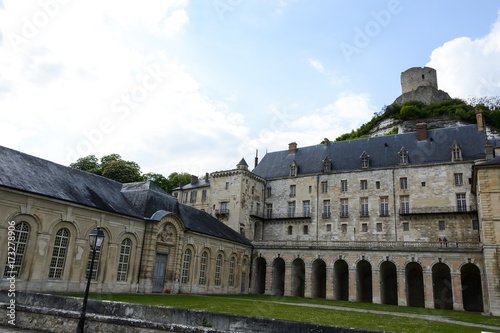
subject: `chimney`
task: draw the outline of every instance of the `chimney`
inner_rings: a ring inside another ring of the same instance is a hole
[[[191,175],[191,184],[193,184],[197,182],[198,181],[198,177],[194,175]]]
[[[416,125],[417,133],[417,141],[423,141],[427,140],[427,132],[426,123],[419,123]]]
[[[256,154],[254,168],[257,167],[258,163],[258,149],[256,149]]]
[[[182,188],[185,184],[182,182],[180,182],[179,185],[180,188],[182,189]]]
[[[476,108],[475,110],[477,125],[478,131],[480,131],[484,130],[484,124],[483,120],[482,111],[480,108]]]
[[[204,178],[205,182],[208,182],[209,177],[209,173],[208,172],[206,173]]]
[[[492,145],[488,144],[486,144],[485,149],[486,160],[490,160],[494,158],[494,150]]]
[[[291,142],[293,143],[289,143],[289,149],[288,153],[291,154],[292,154],[296,153],[297,149],[297,143],[295,142]]]

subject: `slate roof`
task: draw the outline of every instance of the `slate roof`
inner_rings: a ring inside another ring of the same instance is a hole
[[[145,220],[157,220],[169,213],[178,214],[183,221],[186,229],[203,234],[252,246],[251,242],[232,229],[205,212],[178,203],[178,200],[154,184],[147,182],[123,184],[100,176],[61,165],[7,148],[0,146],[0,186],[49,197],[109,212]]]
[[[196,188],[206,187],[210,187],[210,180],[205,181],[205,179],[201,179],[197,181],[191,184],[192,183],[184,185],[181,187],[174,188],[173,191],[180,190],[184,190]]]
[[[318,145],[299,148],[292,155],[286,150],[266,154],[262,160],[252,172],[263,178],[289,177],[291,163],[295,160],[298,166],[298,175],[321,173],[323,169],[323,161],[327,155],[332,163],[331,172],[361,170],[361,162],[360,157],[365,150],[369,156],[369,169],[399,166],[399,152],[403,146],[408,151],[409,159],[408,165],[415,165],[447,162],[451,162],[451,152],[450,148],[456,140],[462,150],[463,160],[485,159],[484,148],[485,144],[483,131],[478,131],[476,125],[427,130],[427,140],[418,141],[416,132],[328,143],[327,145]]]
[[[500,165],[500,156],[496,156],[496,157],[487,161],[476,164],[474,167],[481,166],[498,165]]]

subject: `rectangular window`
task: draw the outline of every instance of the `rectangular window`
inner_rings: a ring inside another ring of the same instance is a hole
[[[440,221],[438,222],[439,226],[439,230],[445,230],[445,221]]]
[[[458,194],[456,195],[457,201],[457,211],[459,212],[463,212],[467,211],[466,201],[466,197],[465,194]]]
[[[293,227],[292,226],[288,226],[288,235],[292,235],[293,233]]]
[[[202,197],[201,201],[204,202],[207,200],[207,190],[202,190]]]
[[[229,182],[226,182],[225,184],[225,188],[226,190],[229,189]]]
[[[361,190],[367,190],[368,188],[368,184],[367,180],[361,180],[360,185]]]
[[[407,177],[406,179],[406,177],[402,177],[401,179],[400,177],[400,188],[404,190],[408,189]]]
[[[311,208],[310,201],[303,201],[303,209],[304,217],[310,217],[310,210]]]
[[[400,196],[401,210],[401,214],[409,214],[409,196]]]
[[[461,173],[455,173],[454,175],[455,185],[458,186],[462,186],[463,184],[463,174]]]
[[[368,227],[367,223],[362,223],[362,232],[366,232],[368,231]]]
[[[421,182],[421,186],[424,187],[426,187],[426,182]]]
[[[347,192],[348,188],[347,180],[342,180],[341,183],[341,191],[343,192]]]
[[[265,215],[267,219],[273,218],[272,217],[272,204],[266,204],[266,215]]]
[[[330,200],[324,200],[323,203],[323,218],[330,218],[331,214],[331,211]]]
[[[340,216],[343,217],[348,217],[348,199],[341,199],[341,207]]]
[[[346,233],[347,231],[347,224],[341,224],[341,229],[343,233]]]
[[[266,195],[268,198],[271,197],[272,193],[271,191],[271,187],[267,187],[269,188],[266,188]]]
[[[328,186],[327,182],[323,182],[322,181],[321,186],[322,193],[327,193],[328,191]]]
[[[366,217],[364,216],[369,216],[368,205],[368,198],[361,198],[360,201],[360,206],[361,210],[360,211],[360,215]]]
[[[177,200],[178,196],[178,192],[175,192],[174,195],[174,196]]]
[[[288,216],[290,217],[294,217],[295,215],[295,202],[289,202],[288,205]]]
[[[380,200],[380,216],[387,216],[389,215],[388,202],[388,197],[381,197]]]
[[[327,224],[326,227],[327,232],[331,232],[332,230],[332,225],[331,224]]]
[[[312,186],[309,186],[309,193],[312,193]]]
[[[378,223],[377,222],[376,227],[377,232],[381,232],[383,231],[382,224],[383,223]]]
[[[100,261],[100,257],[101,247],[97,247],[95,255],[94,264],[91,276],[91,280],[96,280],[98,275],[99,265]],[[89,254],[89,258],[86,273],[86,279],[90,278],[89,277],[89,274],[92,256],[92,249],[91,249]]]
[[[380,181],[376,181],[376,189],[380,189]]]
[[[304,235],[308,235],[308,225],[304,225],[303,227],[303,231]]]
[[[203,252],[200,262],[200,269],[199,284],[201,285],[205,285],[206,283],[206,269],[207,265],[208,253],[207,252]]]
[[[477,220],[473,220],[472,222],[472,226],[473,230],[479,230],[479,224]]]
[[[291,197],[295,197],[296,193],[296,185],[290,185],[290,191],[289,196]]]
[[[408,222],[404,222],[403,225],[403,231],[409,231],[409,224]]]
[[[190,193],[190,203],[196,203],[197,193],[197,191],[194,191]]]
[[[228,212],[227,204],[229,203],[226,202],[221,202],[221,206],[220,213],[223,214],[227,214]]]
[[[126,237],[126,239],[122,241],[120,252],[119,263],[117,274],[117,281],[127,281],[128,269],[130,256],[131,252],[131,248],[132,244],[130,239]]]
[[[183,195],[183,203],[187,203],[188,198],[188,194],[186,191]]]

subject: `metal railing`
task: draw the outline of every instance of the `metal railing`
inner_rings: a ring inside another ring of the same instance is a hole
[[[334,249],[400,249],[404,248],[419,249],[428,249],[451,250],[465,249],[470,250],[480,250],[482,247],[482,243],[478,242],[432,242],[410,241],[304,241],[282,240],[276,240],[272,241],[252,241],[255,247],[288,248],[307,248],[316,247]]]
[[[454,213],[473,212],[477,211],[477,205],[470,205],[468,206],[458,206],[436,207],[412,207],[408,209],[400,209],[400,215],[413,214],[421,214],[444,213]]]

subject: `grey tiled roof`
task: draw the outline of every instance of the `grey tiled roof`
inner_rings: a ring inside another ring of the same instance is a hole
[[[409,161],[408,165],[414,165],[447,162],[451,162],[451,147],[456,139],[462,150],[463,160],[473,160],[485,158],[484,148],[485,144],[483,131],[478,131],[476,124],[458,127],[427,130],[427,140],[417,141],[417,132],[336,142],[331,142],[326,145],[318,145],[299,148],[295,153],[291,154],[286,150],[266,154],[262,160],[253,171],[258,176],[265,178],[288,177],[290,170],[290,166],[295,159],[298,166],[298,175],[321,173],[323,169],[323,161],[327,155],[332,163],[331,169],[333,173],[340,171],[361,170],[361,162],[360,157],[365,150],[369,157],[369,169],[399,166],[399,152],[403,146],[408,151]]]
[[[181,187],[174,188],[173,191],[182,190],[180,189],[185,190],[197,188],[206,187],[210,187],[210,180],[209,178],[206,182],[205,179],[200,179],[194,183],[185,185]]]
[[[123,184],[100,176],[61,165],[7,148],[0,146],[0,186],[61,200],[118,214],[146,220],[156,220],[165,212],[175,213],[180,216],[184,223],[186,229],[196,232],[244,244],[251,245],[250,241],[232,229],[205,212],[181,204],[172,196],[157,186],[148,182]]]

